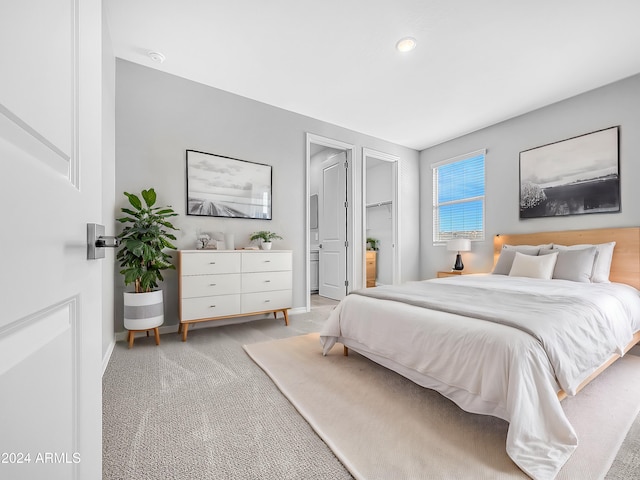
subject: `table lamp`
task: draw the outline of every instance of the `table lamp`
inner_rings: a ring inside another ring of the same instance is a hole
[[[464,267],[461,256],[460,252],[466,251],[470,251],[471,243],[469,239],[458,238],[447,241],[447,251],[455,251],[457,252],[455,264],[452,269],[456,271],[461,271]]]

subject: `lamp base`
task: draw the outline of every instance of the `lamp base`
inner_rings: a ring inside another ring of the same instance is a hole
[[[464,266],[462,260],[461,255],[459,252],[456,257],[455,265],[453,266],[453,270],[455,271],[459,271],[463,270]]]

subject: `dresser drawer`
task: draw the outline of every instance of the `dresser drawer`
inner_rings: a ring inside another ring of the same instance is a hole
[[[280,290],[288,290],[292,288],[292,276],[290,271],[278,271],[276,272],[248,273],[242,274],[242,292],[245,293]]]
[[[182,299],[181,314],[181,320],[185,321],[237,314],[240,310],[241,302],[241,294],[223,295]]]
[[[292,268],[292,257],[290,252],[276,252],[272,253],[262,252],[250,252],[252,253],[242,252],[242,272],[285,271],[290,271]]]
[[[233,252],[183,252],[181,255],[181,272],[182,276],[230,273],[240,273],[241,269],[241,257]]]
[[[181,280],[182,294],[182,298],[187,298],[241,293],[241,274],[221,274],[219,275],[203,275],[183,276]]]
[[[292,290],[283,290],[281,291],[263,292],[242,294],[242,313],[247,313],[290,308],[292,303]]]

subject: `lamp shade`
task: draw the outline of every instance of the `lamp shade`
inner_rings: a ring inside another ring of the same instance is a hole
[[[471,243],[469,239],[458,238],[456,239],[452,239],[447,242],[447,251],[455,251],[459,252],[466,251],[470,251],[471,247]]]

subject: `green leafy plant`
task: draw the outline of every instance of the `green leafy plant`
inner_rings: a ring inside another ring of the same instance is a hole
[[[179,215],[170,207],[154,207],[156,200],[156,194],[153,188],[140,192],[145,206],[137,195],[124,192],[132,208],[123,207],[121,211],[127,215],[116,220],[127,225],[118,236],[121,242],[121,248],[116,255],[123,269],[119,272],[124,275],[125,285],[135,284],[135,293],[148,292],[158,287],[158,283],[164,280],[161,271],[176,268],[171,262],[171,255],[163,250],[168,249],[177,250],[170,240],[177,240],[170,230],[179,230],[170,223],[167,218]]]
[[[378,244],[379,240],[372,238],[367,238],[366,240],[367,246],[367,250],[372,250],[377,251],[378,249]]]
[[[282,237],[277,234],[273,232],[267,231],[257,231],[259,232],[255,232],[250,235],[250,240],[253,241],[260,240],[263,242],[270,242],[275,239],[282,239]]]

